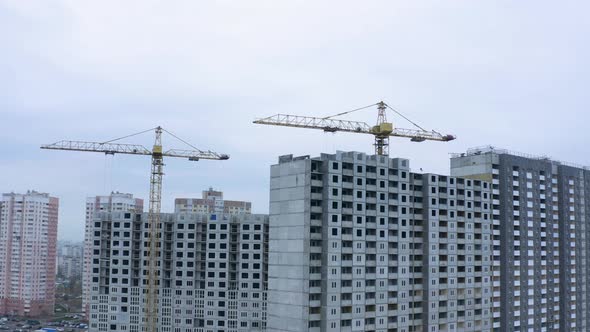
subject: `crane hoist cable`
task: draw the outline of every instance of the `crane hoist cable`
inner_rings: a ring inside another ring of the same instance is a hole
[[[366,109],[370,107],[376,106],[379,103],[375,103],[364,107],[359,108],[344,112],[329,116],[321,118],[324,119],[329,119],[334,117],[348,114],[361,110]]]
[[[387,108],[388,108],[406,120],[418,128],[424,131],[428,131],[427,130],[417,124],[405,116],[400,112],[393,108],[389,105],[386,103],[384,103]]]

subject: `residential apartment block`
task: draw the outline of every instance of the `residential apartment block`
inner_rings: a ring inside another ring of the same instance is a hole
[[[134,198],[132,194],[113,192],[107,196],[103,196],[87,197],[86,202],[85,231],[84,246],[83,269],[82,289],[83,297],[83,303],[82,307],[87,319],[89,312],[91,275],[93,255],[93,232],[94,218],[96,213],[107,212],[118,212],[143,213],[143,199]]]
[[[57,256],[58,266],[58,276],[69,279],[72,278],[80,278],[82,275],[84,247],[84,243],[62,243],[58,242]]]
[[[25,194],[19,194],[13,193],[3,194],[0,206],[0,315],[12,315],[32,317],[49,314],[53,314],[55,297],[56,251],[59,200],[46,194],[33,191],[29,191]]]
[[[214,190],[210,187],[209,190],[202,192],[202,198],[179,198],[175,199],[175,213],[203,213],[205,214],[210,213],[241,214],[247,214],[251,213],[251,202],[226,200],[223,199],[223,192]]]
[[[266,331],[267,266],[268,216],[247,214],[236,215],[215,214],[174,213],[161,215],[161,230],[159,270],[159,332]],[[147,214],[114,212],[96,214],[91,227],[92,256],[91,269],[90,331],[142,331],[144,317],[148,259],[148,227]]]
[[[318,158],[281,156],[278,164],[271,167],[268,320],[268,331],[394,331],[399,332],[422,331],[490,331],[492,327],[492,215],[491,183],[484,181],[410,172],[409,160],[354,152],[339,152],[335,154],[323,154]]]
[[[453,175],[492,182],[493,249],[494,265],[493,277],[494,331],[588,331],[590,327],[590,243],[590,227],[587,223],[590,219],[590,171],[586,168],[569,165],[543,157],[539,157],[486,147],[472,149],[464,153],[454,155],[451,161],[451,171]]]

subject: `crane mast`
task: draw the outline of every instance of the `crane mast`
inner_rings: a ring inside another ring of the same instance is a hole
[[[158,265],[160,256],[158,246],[161,236],[161,232],[159,231],[161,207],[161,198],[163,171],[162,143],[161,138],[162,131],[159,126],[155,131],[156,136],[152,151],[150,187],[150,194],[148,218],[149,232],[149,237],[148,242],[149,246],[148,253],[148,273],[147,310],[147,315],[146,319],[148,332],[156,332],[158,324],[158,303],[159,269]]]
[[[201,159],[218,160],[226,160],[230,157],[224,154],[220,154],[210,151],[202,151],[159,126],[152,129],[105,142],[63,141],[41,146],[42,149],[90,152],[99,152],[111,155],[118,153],[151,156],[151,166],[148,223],[148,234],[147,283],[145,316],[146,332],[158,332],[159,262],[160,260],[159,245],[161,238],[160,224],[161,218],[161,200],[163,172],[164,165],[163,158],[168,157],[186,158],[191,161],[197,161]],[[151,151],[142,145],[111,143],[118,140],[154,130],[155,140]],[[162,141],[163,130],[169,134],[190,146],[192,150],[171,149],[163,152]]]
[[[385,103],[381,101],[377,105],[378,111],[377,124],[374,128],[376,133],[375,136],[375,151],[377,155],[389,155],[389,150],[388,148],[389,144],[389,135],[394,128],[390,125],[388,126],[386,115],[386,108]]]

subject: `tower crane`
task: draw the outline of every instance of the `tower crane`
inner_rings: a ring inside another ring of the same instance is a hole
[[[100,152],[108,155],[121,154],[127,154],[151,156],[150,194],[148,220],[149,229],[148,246],[148,279],[146,299],[146,321],[147,332],[157,332],[158,312],[157,308],[158,280],[158,263],[159,255],[157,243],[161,237],[159,225],[160,221],[163,168],[163,157],[171,157],[186,158],[191,161],[197,161],[201,159],[218,160],[226,160],[230,157],[225,154],[220,154],[210,151],[202,151],[159,126],[158,127],[130,135],[104,142],[67,141],[63,140],[52,144],[40,146],[42,149],[93,152]],[[144,133],[150,131],[155,131],[155,141],[151,150],[141,145],[112,143],[119,140]],[[171,149],[163,152],[162,141],[162,135],[163,131],[191,147],[192,150]]]
[[[321,118],[315,117],[280,114],[275,115],[252,122],[258,124],[316,129],[320,129],[326,132],[344,132],[368,134],[373,135],[375,139],[375,153],[378,155],[388,155],[389,136],[410,138],[412,142],[422,142],[427,140],[447,142],[456,139],[455,135],[446,134],[444,135],[433,130],[428,131],[418,125],[382,101],[360,108]],[[373,106],[377,106],[378,113],[376,125],[372,126],[364,122],[343,120],[333,118],[335,117],[347,114],[368,108]],[[387,107],[414,125],[418,129],[412,129],[394,128],[393,124],[387,121],[386,114]]]

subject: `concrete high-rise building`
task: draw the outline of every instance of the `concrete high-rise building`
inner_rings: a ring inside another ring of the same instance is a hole
[[[113,192],[107,196],[103,196],[87,197],[86,202],[85,229],[82,286],[83,300],[82,307],[87,319],[88,319],[90,294],[91,268],[93,257],[93,243],[94,239],[93,234],[94,217],[96,213],[107,212],[120,212],[143,213],[143,199],[134,198],[132,194]]]
[[[279,164],[271,166],[268,322],[268,331],[394,331],[399,332],[422,331],[490,331],[492,327],[492,238],[491,182],[431,174],[411,173],[408,160],[353,152],[339,152],[335,154],[323,154],[318,158],[284,156],[279,158]]]
[[[494,269],[493,273],[494,319],[494,331],[590,331],[590,242],[590,225],[590,172],[587,168],[570,165],[543,157],[539,157],[486,147],[470,149],[465,153],[454,155],[451,161],[452,174],[492,182],[493,215]]]
[[[159,323],[158,332],[266,331],[267,261],[268,215],[240,214],[242,215],[177,213],[161,215],[161,239],[159,249]],[[144,295],[147,287],[148,245],[148,228],[147,215],[119,212],[97,213],[92,224],[92,249],[91,290],[89,331],[121,331],[142,332],[146,305]]]
[[[13,193],[3,194],[0,209],[0,315],[14,315],[32,317],[43,315],[53,314],[55,298],[56,250],[59,200],[46,194],[30,191],[25,194],[17,194]]]
[[[247,214],[251,213],[251,202],[226,200],[223,199],[223,192],[214,190],[210,187],[209,190],[202,192],[202,198],[179,198],[175,199],[175,213],[214,213],[237,214]]]
[[[69,279],[72,278],[81,278],[82,274],[83,261],[84,255],[84,243],[58,243],[57,257],[58,265],[58,276]]]

